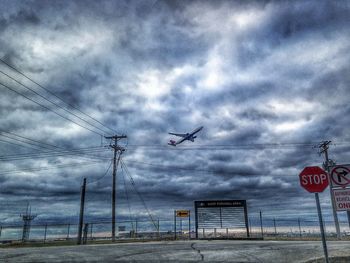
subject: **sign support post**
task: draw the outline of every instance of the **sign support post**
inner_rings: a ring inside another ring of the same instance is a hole
[[[330,188],[330,195],[332,207],[333,215],[335,226],[337,237],[339,239],[341,239],[341,235],[340,230],[339,221],[335,204],[335,201],[333,195],[333,191],[331,187]],[[330,177],[330,169],[328,153],[329,145],[332,142],[330,141],[325,141],[321,143],[319,147],[322,148],[320,152],[325,154],[325,162],[324,164],[329,177]],[[331,179],[329,178],[329,182]]]
[[[329,263],[327,247],[326,241],[323,221],[322,217],[322,213],[318,193],[322,192],[328,187],[329,183],[329,178],[327,174],[324,170],[317,166],[310,167],[305,167],[299,175],[300,185],[310,193],[315,193],[315,197],[318,215],[320,227],[322,241],[324,254],[326,263]]]
[[[176,240],[176,210],[174,210],[174,240]]]
[[[189,218],[188,216],[189,220],[188,222],[189,226],[189,239],[191,239],[191,219],[190,210],[189,212]]]
[[[336,165],[331,167],[329,175],[330,177],[331,187],[333,195],[333,198],[335,202],[337,212],[338,211],[347,211],[348,222],[350,228],[350,187],[349,189],[350,183],[350,165],[348,164],[344,164],[342,165]]]
[[[315,197],[318,214],[319,221],[321,234],[323,247],[326,263],[329,263],[328,253],[326,241],[325,236],[323,221],[321,208],[320,204],[319,197],[318,193],[315,193]]]
[[[189,239],[191,238],[190,234],[191,228],[190,223],[191,225],[190,214],[190,210],[174,210],[174,239],[176,240],[177,233],[176,232],[176,225],[177,217],[180,217],[180,233],[182,234],[178,236],[183,237],[182,220],[182,218],[188,218],[188,223]]]

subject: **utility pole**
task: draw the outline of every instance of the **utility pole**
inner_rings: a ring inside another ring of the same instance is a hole
[[[319,144],[320,152],[320,154],[323,154],[324,152],[325,160],[324,166],[327,172],[328,176],[330,176],[330,161],[328,155],[329,143],[330,145],[331,141],[324,141]],[[337,238],[340,239],[341,237],[340,229],[339,224],[336,208],[335,204],[335,200],[334,200],[332,187],[330,185],[330,194],[333,212],[334,221],[336,230]],[[329,178],[329,181],[331,181],[331,178]]]
[[[85,198],[86,184],[86,178],[84,178],[82,187],[81,188],[81,199],[80,206],[79,223],[78,233],[77,244],[79,245],[81,244],[82,238],[83,225],[84,213]]]
[[[127,136],[125,135],[113,135],[115,136],[106,137],[104,138],[113,140],[113,144],[110,144],[110,146],[114,151],[113,164],[112,185],[112,240],[114,243],[115,239],[115,223],[116,213],[115,215],[116,207],[116,175],[117,167],[119,163],[121,156],[121,154],[125,151],[124,147],[118,146],[117,142],[121,139],[127,138]],[[119,153],[118,158],[117,160],[117,153]]]
[[[27,205],[26,214],[22,215],[21,216],[24,222],[23,229],[22,238],[22,242],[25,242],[29,240],[30,231],[31,225],[31,221],[38,215],[32,215],[31,212],[31,208],[29,204],[29,202]]]

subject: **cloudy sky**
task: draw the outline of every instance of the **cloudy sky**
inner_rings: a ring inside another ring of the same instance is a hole
[[[267,216],[316,218],[314,197],[299,186],[298,175],[304,166],[322,165],[323,158],[313,146],[324,140],[332,140],[329,156],[338,163],[349,163],[350,93],[350,5],[348,1],[133,1],[26,1],[0,0],[0,152],[0,221],[6,223],[19,221],[28,200],[40,221],[77,221],[79,208],[79,194],[82,177],[88,178],[86,216],[95,220],[111,218],[111,153],[104,135],[126,134],[129,138],[119,143],[127,148],[121,159],[154,217],[171,218],[173,209],[193,209],[193,201],[207,199],[247,199],[250,214],[254,216],[261,209]],[[119,219],[128,218],[129,212],[125,189],[131,202],[130,209],[134,216],[146,216],[146,211],[132,187],[127,173],[118,167],[117,215]],[[172,137],[168,132],[187,132],[204,125],[195,142],[186,142],[174,148],[166,144]],[[325,217],[332,219],[328,188],[321,196]],[[340,219],[345,219],[344,213],[339,213]],[[72,150],[85,148],[79,152]]]

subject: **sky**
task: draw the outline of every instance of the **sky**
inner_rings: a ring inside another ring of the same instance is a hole
[[[111,217],[112,151],[105,136],[126,134],[128,138],[119,142],[126,150],[122,155],[123,169],[119,166],[117,172],[117,220],[147,216],[147,209],[156,218],[172,218],[174,209],[193,209],[194,200],[247,199],[249,215],[256,216],[261,209],[266,217],[289,217],[317,218],[314,196],[300,187],[298,175],[305,166],[322,166],[325,157],[319,154],[317,145],[324,140],[332,140],[328,156],[338,164],[350,163],[350,103],[350,52],[350,3],[346,1],[125,1],[30,1],[0,0],[0,198],[0,223],[19,223],[29,201],[38,222],[78,222],[80,190],[83,178],[87,178],[86,217],[90,220],[107,220]],[[200,126],[204,127],[194,142],[185,142],[175,147],[166,145],[173,138],[168,132],[186,133]],[[329,188],[320,197],[325,218],[332,220]],[[338,215],[345,221],[344,211]]]

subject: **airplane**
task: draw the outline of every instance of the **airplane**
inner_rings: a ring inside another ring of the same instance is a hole
[[[194,142],[194,139],[198,136],[193,136],[197,133],[203,129],[203,126],[197,128],[190,133],[181,134],[175,133],[169,133],[169,134],[177,136],[182,138],[177,141],[173,140],[170,140],[168,144],[168,145],[175,146],[187,140]]]

